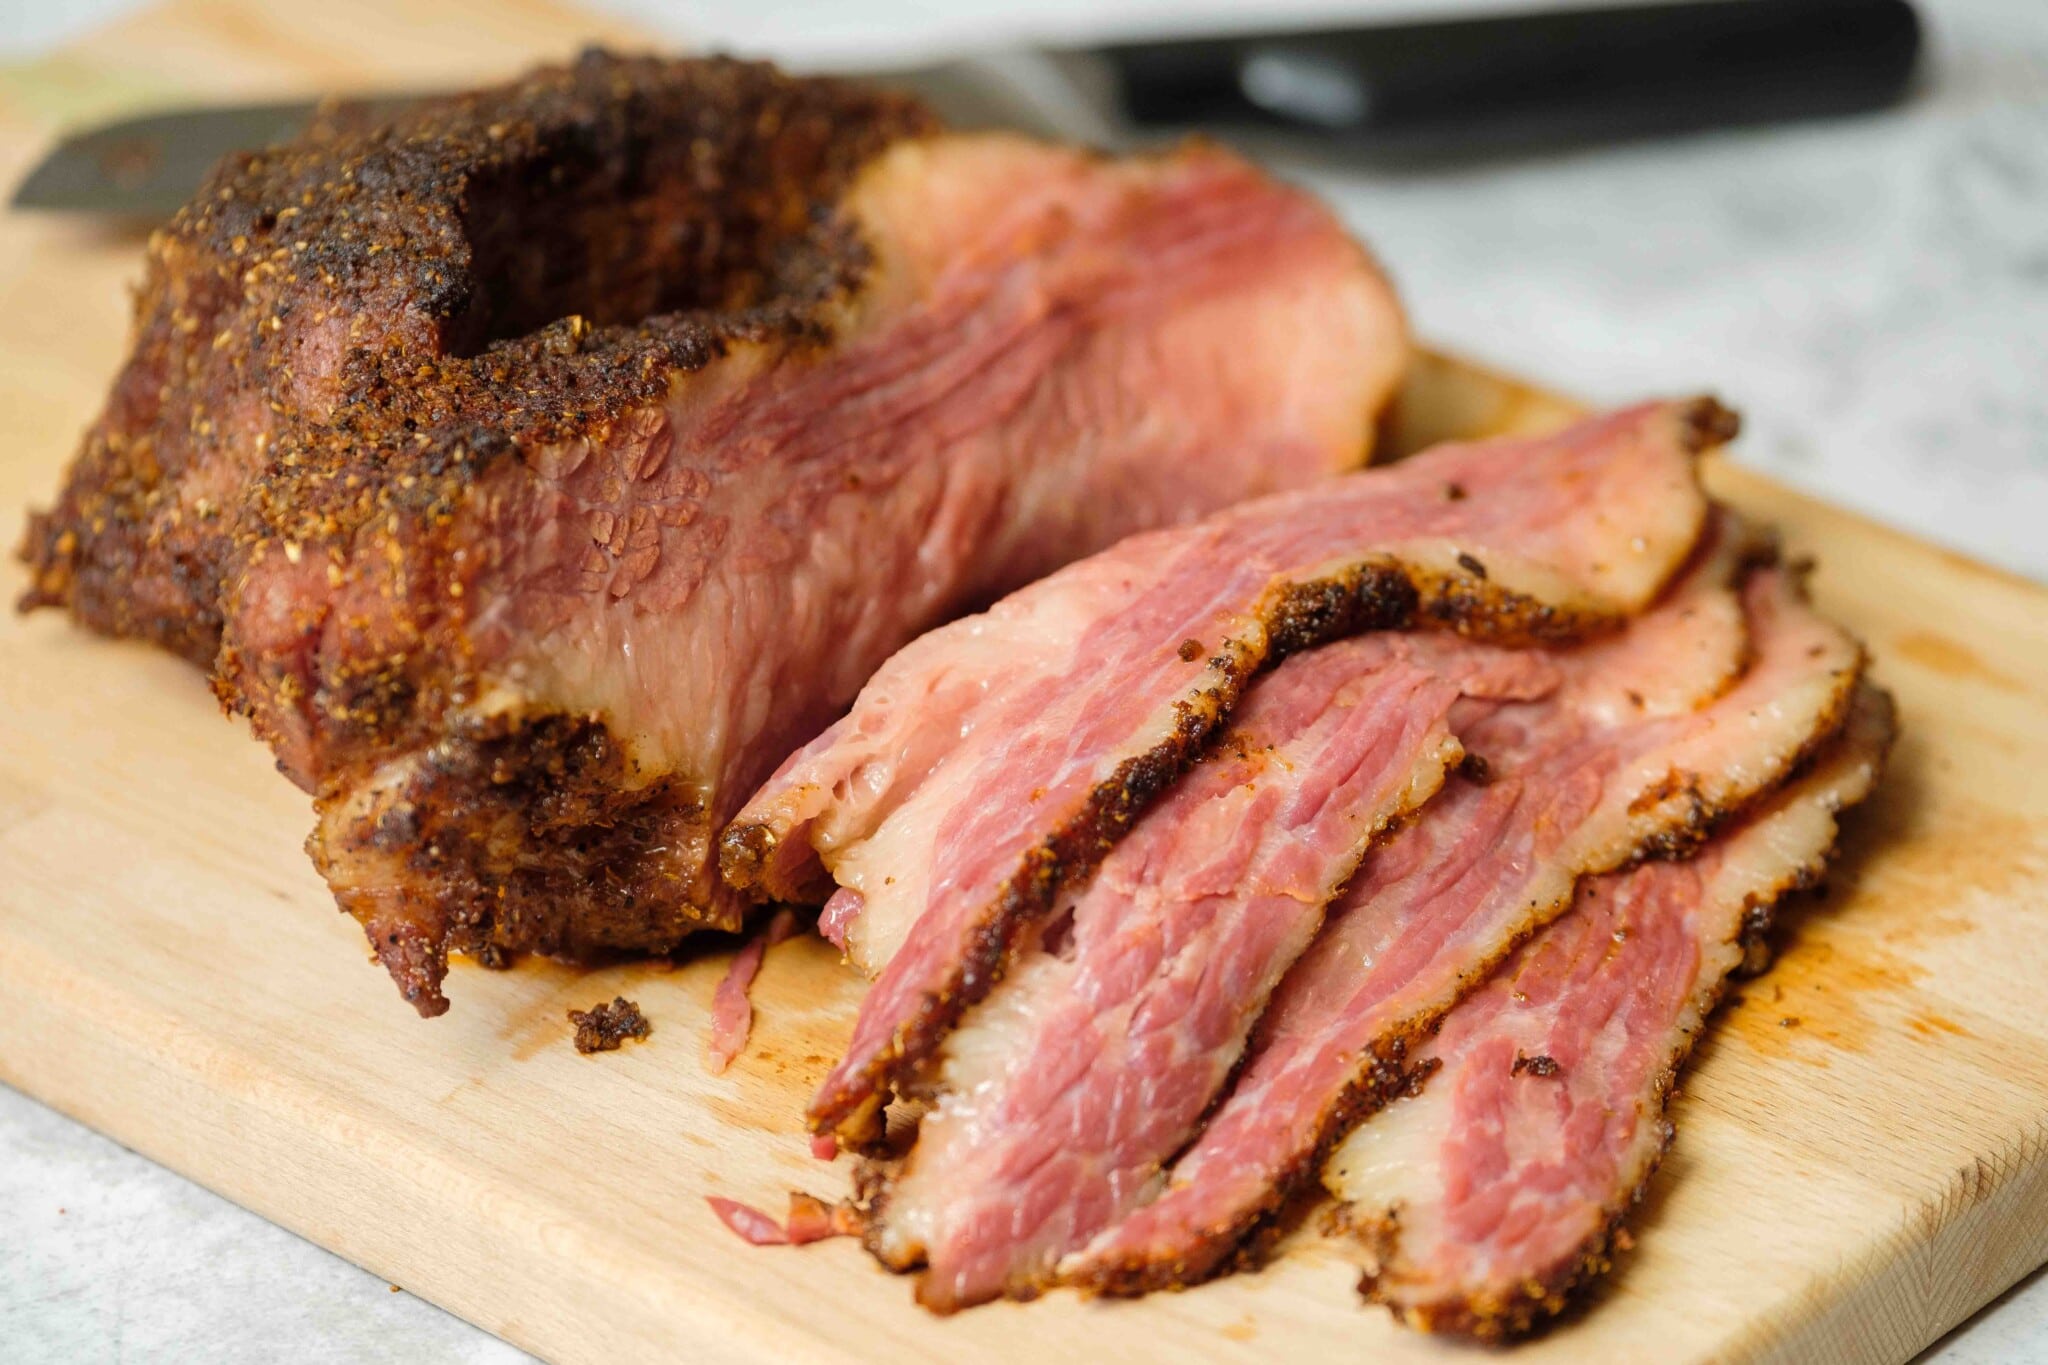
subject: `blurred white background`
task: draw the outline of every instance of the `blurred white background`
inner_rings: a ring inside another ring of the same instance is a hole
[[[650,29],[796,58],[828,60],[849,54],[939,52],[1018,41],[1073,42],[1097,35],[1248,26],[1268,27],[1332,16],[1348,21],[1369,15],[1375,22],[1406,17],[1527,11],[1553,7],[1540,0],[1285,0],[1231,4],[1223,0],[988,0],[974,5],[953,0],[884,0],[859,6],[827,0],[584,0],[586,7],[636,19]],[[0,56],[34,55],[72,35],[141,6],[137,0],[0,0]],[[1578,0],[1577,8],[1629,4],[1633,0]]]
[[[1732,133],[1484,167],[1390,175],[1307,175],[1387,261],[1427,339],[1594,399],[1712,387],[1749,416],[1742,457],[1829,497],[2042,580],[2048,573],[2048,0],[1920,0],[1932,41],[1922,91],[1901,110],[1856,120]],[[17,1360],[516,1360],[519,1353],[3,1088],[0,1092],[0,1358]],[[1531,8],[1530,0],[1310,2],[1258,8],[1181,0],[867,0],[859,6],[818,0],[598,0],[684,42],[833,66],[996,44],[1232,24]],[[1931,1353],[1944,1365],[2048,1360],[2048,1284],[2036,1279]],[[23,60],[131,7],[128,0],[0,0],[0,60]]]

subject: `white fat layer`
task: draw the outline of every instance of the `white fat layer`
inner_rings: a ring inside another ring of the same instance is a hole
[[[1427,1245],[1436,1239],[1444,1197],[1439,1146],[1449,1126],[1451,1103],[1448,1087],[1426,1087],[1421,1093],[1398,1101],[1354,1130],[1330,1157],[1324,1172],[1325,1185],[1340,1199],[1352,1202],[1356,1214],[1394,1219],[1401,1232],[1404,1247]]]
[[[896,1264],[929,1245],[945,1215],[946,1201],[928,1196],[924,1187],[947,1177],[945,1157],[963,1140],[970,1141],[986,1106],[1012,1074],[1033,1031],[1041,1000],[1066,994],[1079,970],[1076,964],[1048,954],[1032,954],[1008,974],[1002,987],[970,1011],[964,1023],[948,1037],[940,1072],[945,1099],[922,1119],[914,1155],[894,1184],[879,1239],[885,1258]]]

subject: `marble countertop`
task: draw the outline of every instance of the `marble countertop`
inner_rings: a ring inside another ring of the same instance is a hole
[[[1819,494],[2036,579],[2048,580],[2048,51],[2048,3],[2036,0],[1920,0],[1932,33],[1924,89],[1903,109],[1864,119],[1737,133],[1495,166],[1398,175],[1303,174],[1376,248],[1400,283],[1426,338],[1495,365],[1597,400],[1711,387],[1749,417],[1740,457]],[[15,1093],[0,1087],[0,1338],[9,1361],[524,1360],[524,1354]],[[875,32],[904,47],[1188,20],[1188,6],[1160,0],[1050,0],[958,7],[908,0],[836,8],[821,0],[665,4],[663,0],[610,0],[702,40],[797,58],[848,58]],[[1945,1365],[2048,1360],[2048,1282],[2037,1273],[1924,1356]],[[86,0],[64,7],[0,0],[0,48],[41,43],[128,0]]]

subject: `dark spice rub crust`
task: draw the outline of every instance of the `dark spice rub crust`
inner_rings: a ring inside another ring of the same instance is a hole
[[[150,244],[130,355],[54,509],[31,516],[21,553],[34,575],[20,607],[63,607],[93,629],[151,640],[213,670],[215,691],[277,750],[281,770],[314,793],[324,821],[311,849],[412,1004],[436,1015],[448,950],[664,951],[704,920],[727,923],[730,913],[677,892],[693,798],[674,778],[636,779],[628,750],[596,715],[477,705],[487,689],[471,665],[517,626],[490,618],[479,584],[518,560],[535,531],[519,487],[573,459],[609,460],[642,479],[668,452],[659,404],[675,381],[742,347],[797,352],[820,344],[868,269],[868,249],[845,220],[821,212],[885,146],[934,130],[928,114],[905,98],[738,61],[622,59],[595,52],[504,87],[423,105],[386,129],[317,133],[291,146],[232,156]],[[594,567],[630,584],[653,531],[621,524]],[[415,768],[365,796],[364,773],[408,751]],[[374,817],[336,830],[338,810],[368,801]]]
[[[934,129],[929,116],[908,99],[833,81],[789,79],[758,63],[617,58],[596,52],[504,87],[425,104],[390,127],[231,156],[150,244],[129,359],[55,509],[32,516],[21,552],[34,574],[22,607],[63,606],[94,629],[156,641],[204,665],[214,661],[238,567],[271,551],[317,559],[365,528],[408,553],[446,527],[472,481],[535,444],[596,435],[741,341],[822,339],[827,305],[858,286],[867,259],[862,243],[813,213],[883,146]],[[419,593],[392,628],[398,643],[448,627],[461,605]],[[398,724],[393,708],[332,706],[344,733]],[[402,665],[381,676],[321,680],[344,695],[400,688]],[[231,657],[222,666],[223,695],[244,707],[251,687]],[[261,479],[246,510],[237,504],[248,479]]]
[[[321,798],[322,830],[308,841],[308,852],[365,932],[408,1003],[437,1014],[450,951],[489,957],[508,948],[586,960],[682,940],[702,922],[683,897],[680,829],[690,815],[690,801],[671,777],[644,784],[607,728],[591,718],[547,715],[525,723],[458,718],[450,732],[423,750],[405,784],[379,790],[340,819]],[[446,911],[430,918],[418,903],[420,887],[430,887]]]
[[[571,1009],[567,1012],[569,1020],[575,1027],[574,1045],[580,1054],[589,1055],[597,1052],[617,1050],[626,1039],[643,1040],[651,1034],[651,1027],[635,1002],[616,996],[610,1003],[601,1002],[587,1011]]]
[[[1399,308],[1369,259],[1320,205],[1213,146],[1120,160],[1004,135],[946,135],[907,98],[729,60],[620,59],[596,53],[495,90],[430,103],[382,129],[323,128],[291,146],[231,158],[151,244],[131,354],[55,508],[32,519],[22,551],[34,574],[23,607],[63,606],[85,625],[166,645],[199,663],[317,805],[313,857],[415,1006],[439,1014],[446,953],[669,951],[697,927],[737,928],[745,906],[717,881],[712,836],[783,755],[830,722],[878,663],[922,631],[1122,537],[1355,466],[1406,354]],[[1244,356],[1250,327],[1282,340]]]

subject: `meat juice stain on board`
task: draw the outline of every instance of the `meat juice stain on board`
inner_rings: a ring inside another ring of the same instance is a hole
[[[1866,1051],[1878,1029],[1904,1029],[1929,1046],[1953,1046],[1972,1036],[1951,1011],[1911,997],[1933,962],[1978,930],[1972,902],[2006,902],[2039,880],[2048,864],[2048,832],[2021,816],[1952,792],[1929,800],[1929,787],[1950,783],[1937,755],[1907,719],[1884,781],[1867,804],[1846,820],[1824,891],[1788,901],[1776,918],[1772,968],[1759,979],[1734,983],[1725,1014],[1728,1030],[1758,1054],[1826,1067],[1832,1054]],[[1899,650],[1912,661],[1930,667],[1961,667],[1967,651],[1908,641]],[[1940,1019],[1963,1034],[1932,1024],[1915,1030],[1913,1019]]]
[[[1889,652],[1950,679],[1978,682],[2008,692],[2025,693],[2025,686],[1988,665],[1972,650],[1961,643],[1930,631],[1911,631],[1897,637],[1891,642]]]
[[[1902,1031],[1926,1046],[1981,1051],[1987,1046],[1978,1031],[1952,1017],[1953,1008],[1919,997],[1915,991],[1929,971],[1891,943],[1894,938],[1915,942],[1966,935],[1976,927],[1968,918],[1933,916],[1920,930],[1870,936],[1795,925],[1786,933],[1777,964],[1762,978],[1739,984],[1727,1015],[1727,1028],[1760,1055],[1826,1067],[1839,1053],[1864,1053],[1885,1034]],[[1808,904],[1792,912],[1834,913],[1828,906]]]
[[[9,770],[0,782],[0,835],[34,817],[53,806],[53,801],[44,787],[18,772]]]
[[[1923,1012],[1908,1019],[1907,1027],[1918,1036],[1926,1038],[1936,1038],[1943,1035],[1968,1038],[1977,1036],[1963,1026],[1934,1012]]]
[[[1740,1000],[1729,1011],[1728,1025],[1752,1050],[1774,1059],[1792,1059],[1825,1068],[1836,1051],[1864,1052],[1900,1009],[1895,997],[1910,990],[1923,972],[1878,945],[1857,946],[1796,923],[1782,927],[1779,959],[1764,977],[1736,986]],[[1794,922],[1807,915],[1832,913],[1830,902],[1807,902],[1789,907]]]
[[[661,959],[625,963],[595,970],[558,962],[535,954],[518,954],[503,968],[486,968],[462,956],[451,957],[451,970],[470,974],[464,986],[481,1000],[492,997],[505,1016],[497,1031],[515,1061],[526,1062],[556,1047],[568,1047],[575,1028],[566,1021],[566,1012],[620,996],[637,1002],[649,1020],[657,1023],[674,1017],[679,1006],[671,963]]]
[[[562,1012],[619,994],[639,1002],[650,1020],[669,1022],[699,1041],[708,1029],[711,999],[737,948],[722,943],[714,952],[708,944],[672,958],[630,960],[596,969],[529,954],[517,954],[504,969],[486,969],[463,955],[451,957],[451,970],[468,974],[463,989],[482,1001],[493,1000],[506,1016],[497,1030],[515,1061],[528,1061],[561,1043],[567,1034]],[[732,1065],[757,1070],[764,1056],[775,1066],[796,1107],[829,1069],[829,1056],[842,1050],[860,992],[858,977],[843,965],[837,951],[808,934],[798,934],[770,952],[750,991],[756,1014],[748,1048]],[[772,1055],[763,1052],[767,1039],[774,1039]]]

